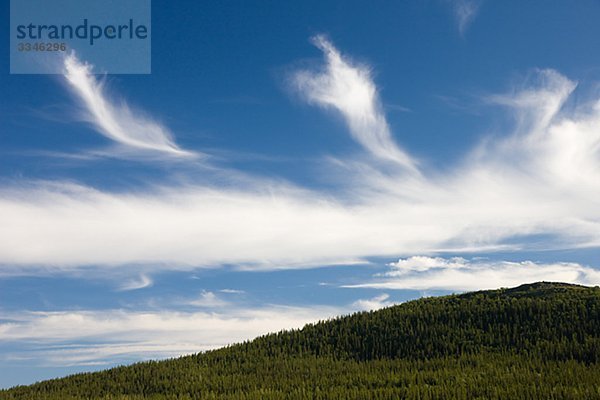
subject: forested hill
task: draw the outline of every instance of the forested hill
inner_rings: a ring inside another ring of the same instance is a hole
[[[0,392],[0,399],[300,399],[521,399],[600,399],[600,289],[559,283],[535,283],[514,288],[416,300],[377,311],[359,313],[306,326],[302,329],[270,334],[248,342],[209,352],[167,361],[142,363],[95,373],[81,374]]]

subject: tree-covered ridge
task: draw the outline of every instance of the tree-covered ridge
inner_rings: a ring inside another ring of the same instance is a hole
[[[209,352],[167,361],[142,363],[96,373],[82,374],[0,392],[0,399],[67,399],[92,398],[139,399],[143,398],[222,399],[402,398],[429,399],[513,398],[600,399],[600,289],[566,284],[538,283],[514,288],[416,300],[374,312],[365,312],[308,325],[302,329],[270,334],[248,342]]]
[[[508,351],[531,352],[555,359],[574,359],[587,362],[597,362],[600,355],[600,289],[572,285],[539,283],[516,288],[416,300],[374,312],[366,312],[306,326],[301,330],[271,334],[241,345],[240,350],[252,353],[257,351],[269,356],[281,353],[288,355],[299,354],[330,355],[339,359],[349,358],[364,360],[384,358],[400,358],[423,359],[435,357],[456,356],[484,351]]]

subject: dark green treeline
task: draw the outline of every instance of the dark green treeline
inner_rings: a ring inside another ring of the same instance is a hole
[[[600,288],[552,283],[537,283],[516,288],[416,300],[374,312],[360,313],[306,326],[302,329],[271,334],[252,341],[205,353],[166,361],[142,363],[95,373],[81,374],[0,392],[0,399],[317,399],[600,399]]]

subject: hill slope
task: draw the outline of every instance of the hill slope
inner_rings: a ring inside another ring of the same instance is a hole
[[[360,313],[306,326],[302,329],[267,335],[252,341],[197,355],[166,361],[142,363],[96,373],[82,374],[0,392],[0,399],[274,399],[375,399],[380,398],[439,399],[512,398],[600,399],[600,289],[556,283],[537,283],[514,288],[416,300],[374,312]]]

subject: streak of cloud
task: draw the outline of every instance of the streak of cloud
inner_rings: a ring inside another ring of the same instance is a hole
[[[134,111],[125,103],[117,104],[113,99],[109,99],[104,89],[104,82],[99,80],[93,75],[92,66],[79,60],[73,52],[64,58],[64,76],[66,81],[83,106],[85,119],[91,123],[99,133],[119,144],[138,151],[156,152],[174,157],[192,157],[193,153],[183,150],[176,144],[170,131],[159,123],[146,116]]]
[[[310,102],[325,108],[335,109],[342,114],[350,130],[352,137],[367,150],[375,156],[381,159],[396,162],[411,171],[416,172],[416,162],[403,150],[395,143],[381,105],[376,86],[372,79],[370,69],[366,66],[353,63],[345,57],[322,35],[313,37],[312,41],[323,53],[325,57],[325,67],[321,70],[314,71],[304,70],[296,72],[293,77],[293,82],[298,91]]]
[[[389,295],[385,293],[374,297],[370,299],[360,299],[356,301],[352,304],[353,308],[363,311],[368,311],[380,309],[386,307],[392,306],[395,303],[388,301]]]
[[[448,259],[439,257],[415,256],[389,264],[390,270],[373,278],[371,282],[344,286],[353,288],[400,289],[422,290],[429,289],[463,291],[512,287],[522,284],[543,281],[561,282],[594,286],[600,284],[600,271],[593,268],[575,263],[536,263],[531,261],[513,262],[505,261],[469,260],[458,257]]]
[[[210,291],[202,291],[198,297],[198,298],[187,303],[188,304],[196,307],[207,308],[218,308],[226,306],[230,304],[226,301],[220,298],[214,293]]]
[[[156,311],[150,312],[114,310],[34,312],[21,312],[13,314],[0,313],[0,345],[12,345],[12,350],[0,355],[0,361],[15,363],[22,361],[34,362],[40,365],[64,366],[75,365],[103,365],[134,360],[173,357],[218,348],[253,338],[260,335],[285,329],[300,328],[306,324],[338,315],[342,310],[331,307],[295,307],[271,306],[258,309],[229,309],[225,312],[194,312]]]
[[[147,275],[143,274],[137,279],[129,280],[119,287],[118,291],[124,291],[137,290],[149,287],[153,285],[153,280]]]
[[[480,4],[478,0],[450,0],[452,4],[454,14],[457,24],[460,35],[463,36],[469,26],[475,18],[479,10]]]

